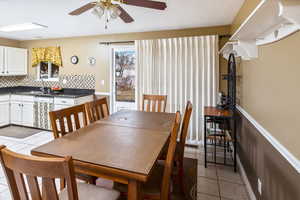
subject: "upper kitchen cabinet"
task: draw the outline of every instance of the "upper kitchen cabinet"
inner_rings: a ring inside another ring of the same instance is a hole
[[[27,73],[27,61],[28,53],[27,49],[18,48],[6,47],[0,46],[0,75],[7,76],[26,75]]]

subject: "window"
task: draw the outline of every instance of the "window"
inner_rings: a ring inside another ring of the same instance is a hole
[[[54,81],[58,81],[59,75],[59,66],[56,65],[50,62],[40,62],[40,63],[37,68],[37,79],[40,80]]]

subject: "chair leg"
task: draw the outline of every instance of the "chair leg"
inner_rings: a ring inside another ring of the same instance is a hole
[[[184,188],[184,182],[183,180],[184,176],[183,163],[179,161],[177,164],[177,165],[179,169],[178,168],[177,180],[178,184],[179,182],[180,190],[182,193],[183,194],[185,193]]]
[[[61,179],[60,180],[60,190],[63,190],[65,188],[66,182],[65,184],[65,179],[63,178]]]
[[[89,184],[97,185],[96,184],[97,177],[93,177],[91,178],[87,181]]]

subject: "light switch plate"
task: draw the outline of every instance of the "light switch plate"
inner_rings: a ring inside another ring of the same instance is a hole
[[[261,196],[262,193],[262,183],[260,179],[258,179],[258,191]]]

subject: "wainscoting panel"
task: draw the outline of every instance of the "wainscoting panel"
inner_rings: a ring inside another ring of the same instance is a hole
[[[250,183],[257,199],[258,200],[296,200],[300,199],[300,174],[282,155],[255,127],[242,113],[238,112],[237,122],[238,146],[238,153],[245,170]],[[259,194],[258,189],[258,177],[262,183],[262,195]]]

